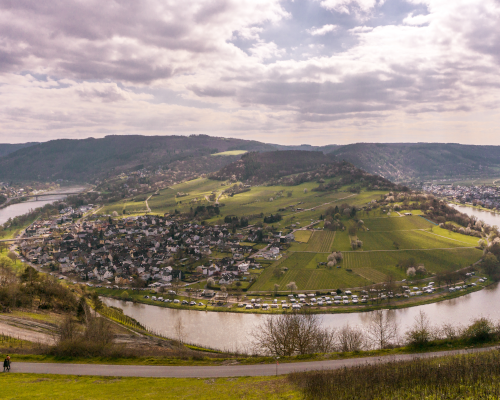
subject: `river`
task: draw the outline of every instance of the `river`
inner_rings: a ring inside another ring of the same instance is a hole
[[[74,192],[84,191],[87,188],[83,186],[73,186],[69,187],[63,187],[46,193],[54,194],[54,196],[41,197],[41,200],[37,201],[35,199],[31,199],[28,201],[7,206],[7,207],[0,209],[0,224],[4,224],[6,222],[11,218],[28,213],[30,210],[38,208],[55,201],[60,200],[66,197],[57,193]]]
[[[462,205],[450,204],[449,205],[457,210],[470,216],[476,216],[478,219],[483,221],[492,226],[496,225],[496,226],[500,227],[500,214],[493,212],[485,211],[475,208]]]
[[[106,305],[122,308],[125,314],[134,318],[147,327],[168,337],[175,338],[176,334],[174,327],[176,321],[181,318],[184,328],[185,342],[227,351],[246,350],[250,340],[250,333],[267,316],[259,314],[211,312],[180,310],[103,298]],[[457,298],[427,305],[388,311],[393,313],[400,327],[400,334],[413,324],[414,319],[421,310],[425,312],[433,324],[438,325],[445,323],[451,323],[457,325],[469,323],[471,319],[482,316],[490,317],[495,320],[500,320],[500,286],[495,284],[480,291]],[[347,324],[351,326],[362,326],[367,322],[370,312],[364,313],[328,314],[321,314],[323,326],[339,328]]]
[[[205,312],[186,310],[178,310],[111,299],[103,299],[107,305],[123,308],[125,314],[131,316],[144,325],[168,337],[175,338],[174,324],[180,317],[184,327],[185,341],[193,344],[230,351],[243,350],[247,349],[250,339],[250,333],[267,316],[256,314],[212,312]],[[480,291],[457,298],[436,303],[391,311],[399,323],[401,334],[413,323],[413,320],[422,309],[426,313],[434,325],[441,325],[445,323],[459,324],[466,325],[471,319],[481,316],[485,316],[500,321],[500,285],[494,284]],[[352,326],[359,326],[366,323],[370,313],[332,314],[321,314],[322,322],[324,326],[339,328],[348,323]],[[500,226],[500,214],[489,213],[468,207],[456,206],[460,211],[470,215],[475,215],[489,224]]]

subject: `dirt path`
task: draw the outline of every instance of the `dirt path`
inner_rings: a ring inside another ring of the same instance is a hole
[[[12,337],[12,338],[24,340],[36,343],[51,345],[55,343],[55,335],[48,332],[44,332],[30,329],[25,327],[17,326],[7,322],[2,318],[0,321],[0,334]]]
[[[148,200],[150,200],[153,195],[150,195],[145,201],[146,208],[146,212],[149,213],[151,212],[151,210],[148,204]]]

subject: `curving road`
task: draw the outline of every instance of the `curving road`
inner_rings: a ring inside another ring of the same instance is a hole
[[[175,378],[206,378],[252,376],[268,376],[296,372],[327,369],[337,369],[345,367],[353,367],[368,364],[377,364],[392,361],[406,361],[419,358],[428,358],[449,355],[466,354],[474,352],[482,352],[499,348],[497,346],[487,348],[426,353],[363,358],[279,364],[277,369],[275,364],[238,365],[204,366],[149,366],[117,365],[77,364],[42,363],[18,363],[13,360],[11,372],[16,373],[33,373],[67,375],[116,376],[123,377],[152,377]]]

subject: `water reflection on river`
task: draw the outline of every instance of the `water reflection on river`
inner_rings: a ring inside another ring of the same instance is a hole
[[[483,221],[492,226],[496,225],[496,226],[500,227],[500,214],[488,211],[484,211],[476,208],[460,205],[451,204],[449,205],[461,212],[466,214],[470,216],[476,216],[478,219]]]
[[[261,321],[264,315],[241,313],[206,312],[186,310],[178,310],[111,299],[103,299],[107,305],[122,308],[126,314],[134,318],[146,326],[159,332],[168,337],[175,338],[174,323],[180,316],[185,329],[185,340],[190,343],[229,351],[243,350],[247,347],[250,339],[249,334]],[[500,286],[492,285],[484,290],[447,301],[415,307],[391,311],[399,323],[401,334],[413,323],[414,319],[421,310],[425,311],[433,324],[438,325],[445,323],[466,324],[473,318],[480,316],[487,316],[500,321]],[[322,315],[323,325],[330,327],[341,327],[348,323],[352,326],[365,324],[370,313],[351,313],[347,314],[328,314]]]
[[[54,190],[46,193],[53,193],[55,196],[50,196],[42,197],[41,200],[37,201],[35,199],[31,199],[28,201],[11,205],[8,206],[0,210],[0,224],[3,224],[9,220],[9,218],[14,218],[21,215],[28,213],[30,210],[38,208],[55,201],[60,200],[67,196],[62,195],[58,195],[58,193],[71,192],[77,192],[85,190],[85,187],[81,186],[74,186],[72,187],[65,187]]]

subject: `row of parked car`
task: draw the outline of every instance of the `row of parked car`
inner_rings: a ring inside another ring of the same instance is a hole
[[[205,304],[201,302],[197,303],[193,301],[188,302],[187,300],[182,300],[182,301],[178,299],[170,300],[172,299],[165,299],[162,297],[151,296],[145,295],[144,298],[146,299],[150,299],[154,301],[162,302],[167,303],[171,303],[185,305],[194,306],[198,305],[199,306],[204,306]]]

